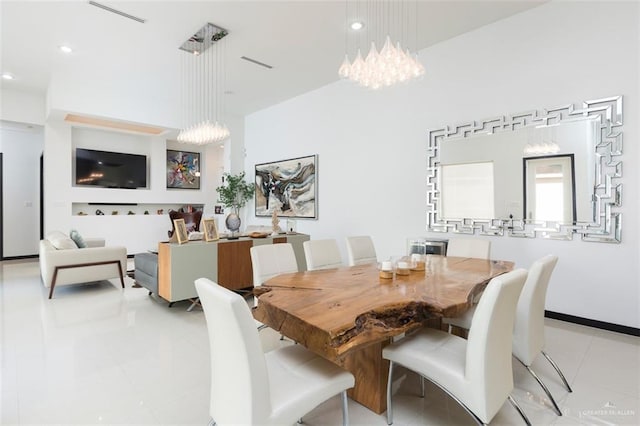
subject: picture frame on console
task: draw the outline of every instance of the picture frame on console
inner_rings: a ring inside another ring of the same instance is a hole
[[[317,219],[317,154],[309,156],[301,157],[255,165],[255,216],[260,217],[271,217],[276,210],[278,217]]]
[[[188,242],[188,234],[185,221],[184,219],[174,219],[173,222],[175,229],[175,237],[179,245]]]
[[[219,236],[216,224],[216,220],[212,218],[207,219],[203,219],[202,221],[204,229],[205,241],[209,242],[211,241],[215,241],[219,240]]]
[[[166,187],[169,189],[193,189],[200,190],[201,169],[200,164],[200,152],[192,152],[172,150],[166,150]]]

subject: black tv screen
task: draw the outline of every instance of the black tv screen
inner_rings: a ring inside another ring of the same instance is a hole
[[[84,185],[97,186],[111,188],[145,188],[147,185],[147,159],[145,155],[132,154],[102,151],[76,148],[76,185]]]

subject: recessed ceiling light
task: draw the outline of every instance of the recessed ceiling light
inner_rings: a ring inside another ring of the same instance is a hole
[[[69,54],[73,52],[73,49],[70,47],[66,45],[62,45],[58,47],[61,52]]]
[[[5,72],[6,73],[2,73],[2,78],[6,80],[13,80],[15,78],[12,74]]]
[[[361,29],[365,26],[364,25],[363,23],[359,21],[356,21],[352,23],[350,27],[352,28],[350,29],[356,30],[356,31]]]

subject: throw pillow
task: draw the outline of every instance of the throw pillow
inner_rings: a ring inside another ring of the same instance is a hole
[[[55,232],[47,235],[47,239],[55,248],[59,250],[70,249],[76,249],[78,248],[75,242],[70,238],[64,234],[60,232]]]
[[[70,237],[74,242],[78,248],[85,248],[88,246],[87,245],[83,238],[77,230],[73,229],[70,232]]]

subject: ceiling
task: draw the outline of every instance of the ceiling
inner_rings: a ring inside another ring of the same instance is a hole
[[[353,1],[346,5],[344,1],[178,1],[99,1],[104,5],[144,19],[143,24],[91,5],[86,1],[0,1],[1,53],[0,72],[9,72],[16,77],[10,81],[2,80],[2,87],[44,93],[52,74],[61,70],[78,69],[94,81],[119,79],[128,85],[141,84],[163,87],[180,85],[180,64],[182,52],[177,48],[208,21],[228,30],[226,59],[225,110],[242,116],[339,80],[336,72],[345,54],[347,10],[354,10]],[[417,32],[414,45],[421,49],[539,5],[544,1],[450,1],[418,1],[417,12]],[[240,59],[242,55],[273,66],[268,69]],[[75,51],[69,55],[64,54],[57,48],[64,44],[71,46]]]

